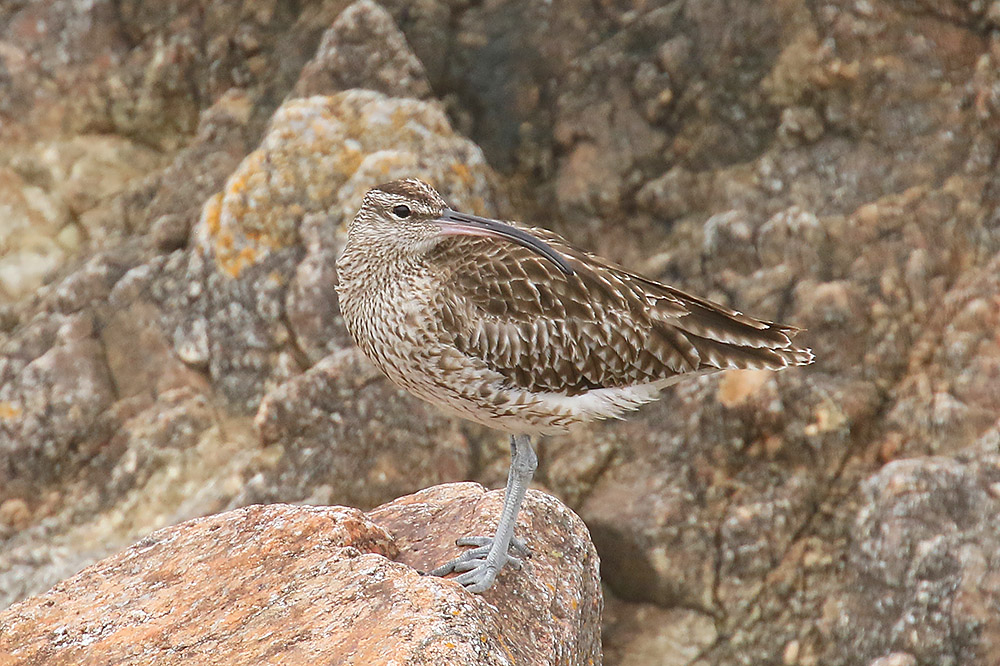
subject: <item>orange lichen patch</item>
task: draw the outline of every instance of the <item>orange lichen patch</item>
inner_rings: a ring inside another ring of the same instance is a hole
[[[266,232],[256,229],[252,229],[245,232],[246,238],[259,246],[270,249],[275,249],[281,247],[281,243]],[[294,206],[291,208],[302,208],[300,207]],[[290,214],[293,214],[290,208]]]
[[[0,402],[0,420],[13,420],[19,418],[23,412],[22,408],[17,404],[9,402]]]
[[[239,277],[245,267],[252,264],[260,258],[260,253],[258,249],[250,246],[243,246],[238,251],[226,250],[217,252],[216,257],[216,262],[219,269],[226,274],[233,278]]]
[[[240,261],[247,264],[251,263],[255,261],[258,255],[256,250],[248,246],[244,246],[239,252],[237,256]]]
[[[307,187],[306,191],[311,201],[322,204],[331,200],[335,193],[335,189],[334,184],[328,181],[321,181]]]
[[[345,175],[353,174],[360,166],[364,159],[364,155],[362,151],[348,145],[342,147],[338,157],[338,168],[341,173]]]
[[[220,258],[218,265],[221,270],[234,279],[240,276],[243,266],[239,260],[224,260]]]
[[[766,370],[729,370],[724,373],[718,387],[717,398],[722,405],[730,408],[744,403],[752,396],[758,392],[772,375],[772,371]]]
[[[209,234],[214,236],[219,232],[222,197],[222,193],[217,193],[209,198],[204,205],[202,211],[202,218]]]
[[[249,178],[257,174],[265,172],[267,158],[265,152],[261,150],[257,150],[248,155],[235,173],[231,176],[226,185],[226,195],[234,197],[245,191],[247,188]]]
[[[407,109],[401,106],[394,109],[390,117],[392,125],[394,130],[398,131],[402,130],[409,121],[411,116]]]
[[[471,187],[474,183],[474,178],[469,168],[465,164],[458,162],[453,162],[450,166],[451,170],[461,181],[464,186]]]
[[[234,241],[232,234],[228,232],[220,233],[217,239],[217,246],[219,249],[221,254],[233,247]]]

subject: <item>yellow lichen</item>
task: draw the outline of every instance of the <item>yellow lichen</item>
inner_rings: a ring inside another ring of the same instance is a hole
[[[470,187],[474,184],[474,178],[468,166],[459,162],[454,162],[449,166],[453,172],[465,186]]]
[[[392,111],[391,118],[392,125],[394,130],[399,131],[403,129],[409,120],[409,115],[403,107],[397,107]]]
[[[0,402],[0,420],[11,420],[19,418],[22,413],[22,408],[17,404],[9,402]]]
[[[222,193],[217,193],[209,198],[204,205],[202,212],[202,218],[209,234],[213,236],[219,233],[222,198]]]
[[[239,252],[237,256],[239,261],[244,264],[249,264],[254,262],[257,257],[257,251],[253,248],[249,246],[244,246]]]
[[[363,161],[364,156],[361,151],[349,146],[343,146],[340,151],[339,156],[339,162],[338,166],[341,173],[345,175],[350,175],[357,171]]]
[[[227,274],[234,279],[238,277],[241,272],[242,268],[241,262],[237,260],[225,260],[220,258],[219,263],[219,267]]]
[[[234,242],[232,234],[227,231],[219,235],[217,241],[217,245],[221,250],[220,254],[224,253],[224,251],[232,249]]]

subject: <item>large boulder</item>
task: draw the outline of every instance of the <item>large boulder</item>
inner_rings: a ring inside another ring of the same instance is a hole
[[[70,665],[97,661],[124,664],[236,664],[272,660],[287,664],[344,663],[394,663],[404,665],[588,666],[601,663],[600,624],[602,601],[595,553],[583,522],[553,497],[529,491],[519,524],[534,553],[522,569],[503,571],[494,587],[478,597],[450,580],[419,574],[456,553],[455,535],[488,529],[498,518],[502,495],[469,483],[435,487],[364,513],[352,508],[254,505],[156,531],[124,551],[95,564],[43,594],[27,599],[0,614],[0,653],[4,666]]]

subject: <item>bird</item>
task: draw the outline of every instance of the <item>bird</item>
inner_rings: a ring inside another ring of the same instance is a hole
[[[657,398],[662,389],[684,378],[726,369],[759,368],[775,370],[812,363],[812,350],[792,344],[798,328],[759,319],[642,276],[577,247],[553,232],[452,210],[431,184],[409,177],[370,188],[348,227],[346,243],[337,262],[338,298],[344,324],[358,346],[393,383],[446,412],[510,434],[511,460],[500,518],[494,535],[457,538],[456,545],[473,547],[429,573],[441,577],[456,573],[455,580],[474,594],[490,589],[504,565],[518,570],[531,551],[524,540],[513,535],[517,516],[538,462],[530,438],[564,432],[593,420],[617,418]]]

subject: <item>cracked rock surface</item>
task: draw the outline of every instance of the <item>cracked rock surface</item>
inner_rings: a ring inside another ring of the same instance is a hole
[[[540,442],[537,482],[584,518],[600,556],[606,603],[602,661],[613,666],[777,664],[868,666],[997,663],[1000,659],[1000,581],[997,577],[1000,428],[1000,180],[999,12],[990,4],[937,1],[550,3],[370,2],[49,2],[0,6],[0,608],[37,593],[164,526],[260,502],[340,504],[368,509],[434,484],[465,479],[502,487],[508,462],[506,436],[446,417],[389,385],[352,347],[337,310],[335,265],[346,223],[369,186],[405,174],[430,179],[457,208],[532,221],[637,271],[762,317],[794,323],[817,355],[817,364],[780,373],[732,372],[685,381],[624,422],[601,424]]]

